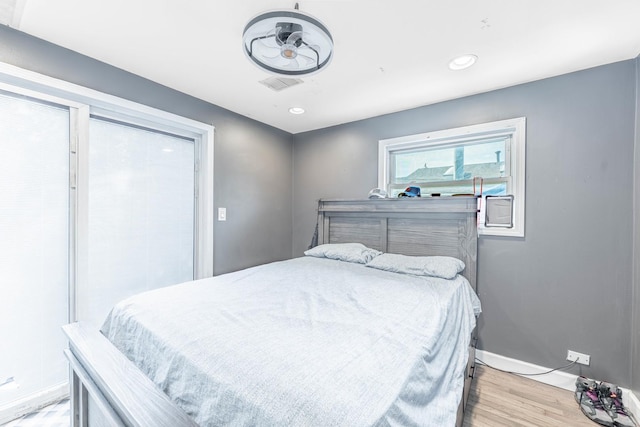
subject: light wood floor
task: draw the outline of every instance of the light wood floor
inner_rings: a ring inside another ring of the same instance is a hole
[[[477,365],[475,378],[472,382],[469,400],[469,405],[466,411],[463,427],[495,427],[506,426],[510,427],[527,426],[554,427],[552,426],[593,427],[598,425],[584,416],[575,400],[572,392],[537,382],[533,380],[502,372],[486,367]]]
[[[591,421],[583,415],[574,399],[572,392],[543,384],[535,381],[510,374],[503,373],[493,369],[477,365],[476,374],[472,384],[467,411],[464,420],[463,427],[518,427],[523,426],[552,427],[556,426],[567,427],[598,427],[598,424]],[[14,422],[16,426],[22,427],[39,426],[68,426],[68,400],[64,415],[67,419],[59,424],[45,424],[42,418],[50,415],[40,415],[44,410],[24,418],[36,417],[33,420],[24,420]],[[32,424],[25,424],[28,421]]]

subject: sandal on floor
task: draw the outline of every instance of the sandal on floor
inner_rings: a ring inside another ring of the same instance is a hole
[[[622,401],[622,392],[618,386],[605,382],[601,382],[598,388],[599,394],[605,410],[606,410],[613,421],[613,426],[618,427],[636,427],[636,425],[624,407]]]
[[[610,427],[614,427],[614,423],[612,418],[604,407],[604,405],[599,396],[599,390],[597,382],[580,375],[576,381],[576,385],[575,398],[584,414],[593,421],[604,426]]]

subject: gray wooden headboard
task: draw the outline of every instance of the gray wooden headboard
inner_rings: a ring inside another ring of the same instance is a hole
[[[357,200],[320,200],[318,208],[318,244],[357,242],[384,252],[408,255],[430,256],[437,255],[452,256],[462,260],[467,265],[463,273],[476,291],[477,259],[477,197],[432,197],[426,198],[373,199]]]

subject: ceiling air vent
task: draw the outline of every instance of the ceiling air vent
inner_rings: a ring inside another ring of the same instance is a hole
[[[260,81],[260,83],[275,91],[281,91],[287,88],[303,83],[303,80],[295,78],[277,77],[271,77],[264,80]]]

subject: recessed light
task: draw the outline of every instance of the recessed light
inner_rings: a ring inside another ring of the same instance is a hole
[[[449,68],[452,70],[462,70],[470,67],[477,61],[478,57],[472,54],[467,54],[456,57],[449,63]]]
[[[292,107],[288,109],[291,114],[299,115],[305,113],[305,112],[304,108],[300,107]]]

